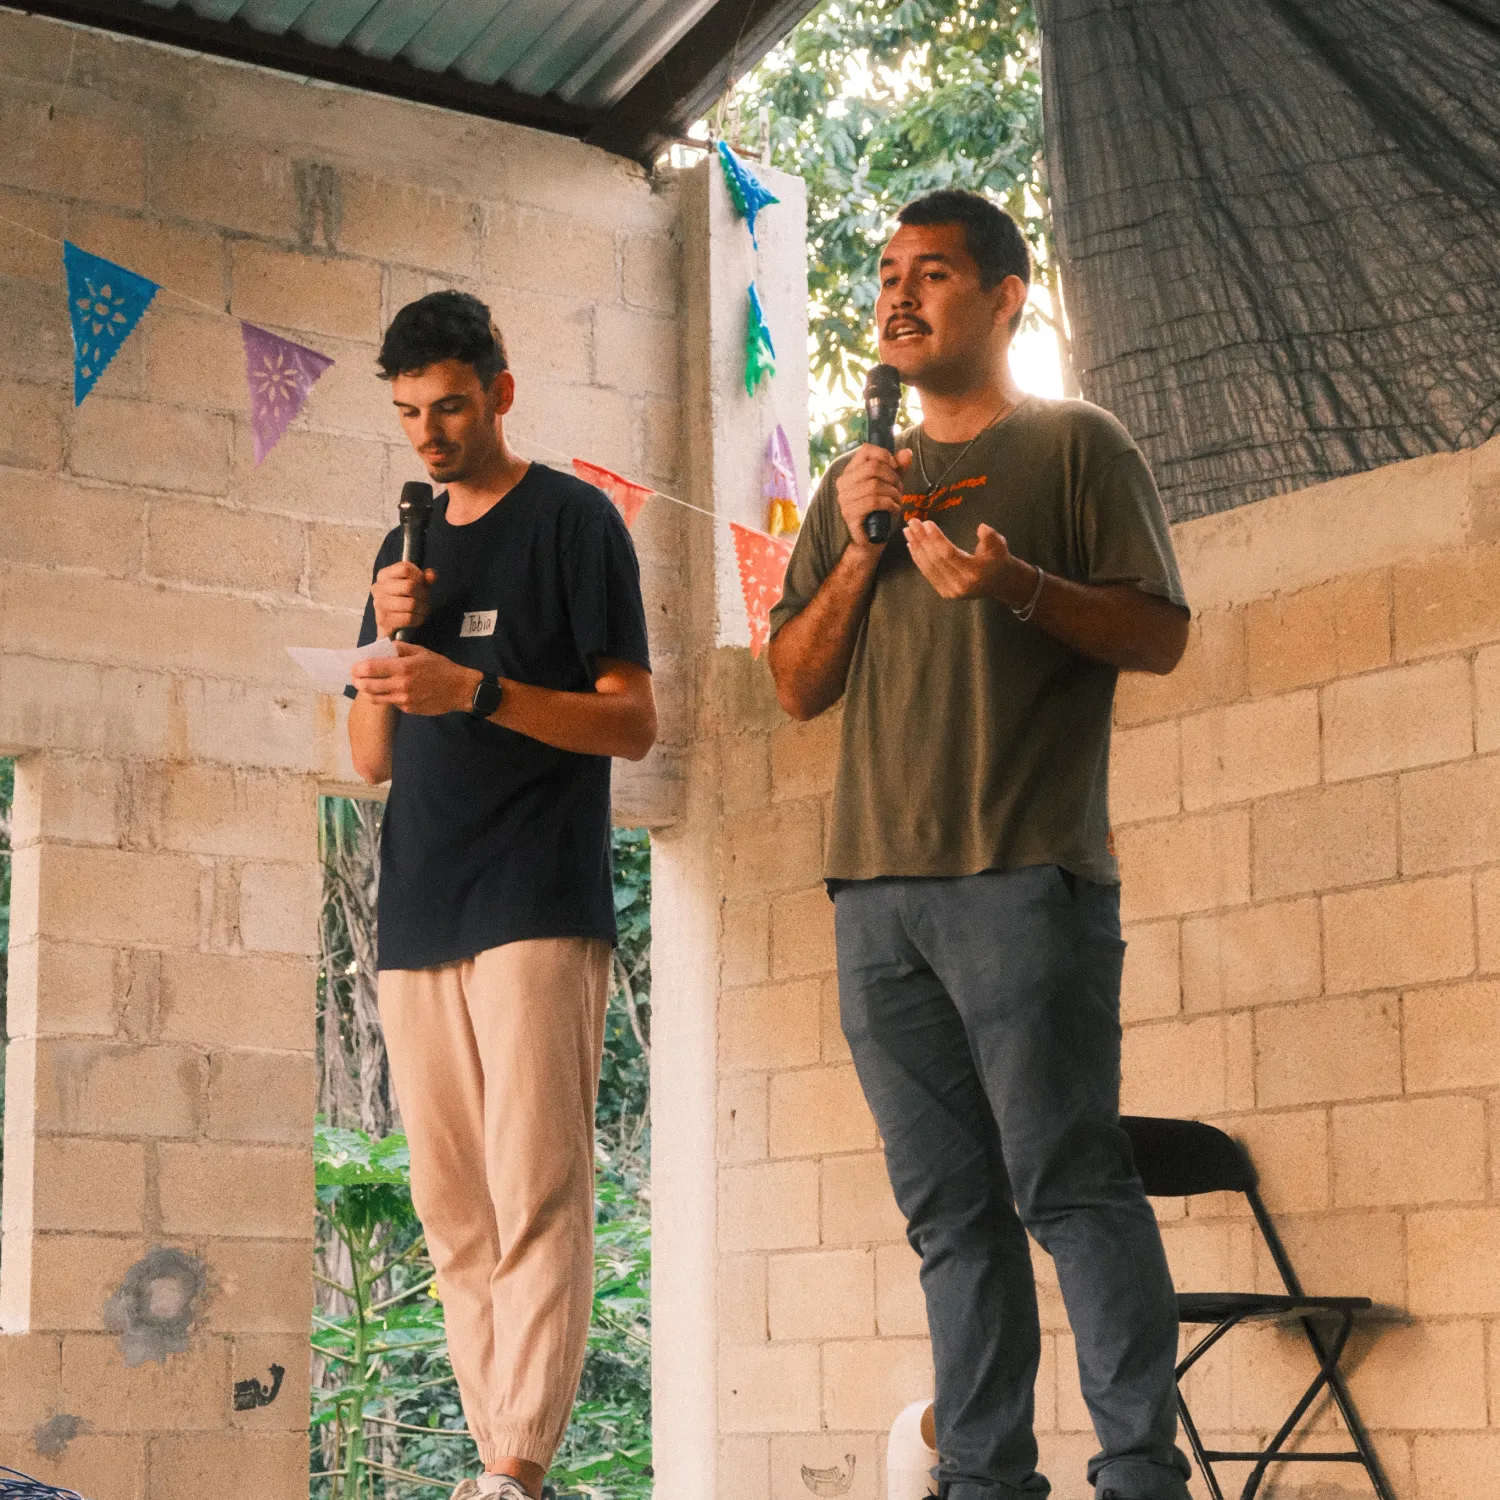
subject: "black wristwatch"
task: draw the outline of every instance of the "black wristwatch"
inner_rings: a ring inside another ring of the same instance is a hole
[[[502,701],[503,691],[500,683],[496,675],[485,673],[476,688],[468,712],[474,717],[487,720],[497,711]]]

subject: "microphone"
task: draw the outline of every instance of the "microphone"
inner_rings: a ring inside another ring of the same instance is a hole
[[[894,428],[901,395],[900,375],[892,365],[882,363],[874,365],[868,372],[864,388],[864,403],[866,419],[866,441],[889,452],[895,452]],[[893,513],[876,509],[862,519],[862,527],[869,541],[878,545],[888,541],[892,531]]]
[[[431,514],[433,491],[431,485],[418,481],[409,481],[403,485],[398,508],[398,516],[402,531],[402,561],[414,563],[419,569],[423,567],[426,528]],[[394,638],[401,642],[410,642],[415,627],[399,628]]]

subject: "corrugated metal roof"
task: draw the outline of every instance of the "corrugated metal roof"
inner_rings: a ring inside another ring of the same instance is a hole
[[[726,85],[750,67],[811,8],[815,0],[31,0],[28,9],[254,62],[584,137],[607,149],[645,160],[700,115]]]

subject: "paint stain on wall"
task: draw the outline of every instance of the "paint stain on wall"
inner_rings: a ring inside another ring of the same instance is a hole
[[[119,1334],[124,1365],[132,1368],[150,1360],[164,1362],[169,1354],[186,1351],[191,1328],[208,1283],[208,1268],[202,1260],[181,1250],[158,1247],[130,1268],[117,1291],[104,1306],[105,1325]]]
[[[82,1419],[72,1414],[58,1413],[36,1427],[33,1436],[34,1446],[40,1455],[51,1458],[60,1455],[72,1440],[84,1430],[85,1424]]]

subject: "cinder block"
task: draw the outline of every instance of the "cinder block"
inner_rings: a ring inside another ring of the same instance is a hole
[[[1213,1016],[1191,1021],[1170,1021],[1130,1027],[1123,1036],[1121,1112],[1173,1116],[1212,1115],[1242,1106],[1252,1064],[1248,1031],[1242,1036],[1226,1017]]]
[[[1249,1115],[1218,1123],[1245,1146],[1257,1170],[1262,1197],[1272,1214],[1297,1213],[1328,1209],[1330,1196],[1329,1175],[1328,1125],[1326,1112],[1320,1109]]]
[[[771,1500],[769,1464],[770,1442],[768,1438],[748,1436],[726,1436],[718,1439],[716,1469],[717,1493],[742,1497],[746,1500]]]
[[[9,415],[9,420],[0,431],[0,464],[33,471],[53,471],[61,468],[63,455],[62,433],[65,396],[60,388],[3,379],[0,383],[0,404]],[[13,480],[8,476],[0,482],[0,491],[8,489]],[[0,275],[5,262],[0,258]]]
[[[723,1168],[719,1174],[718,1237],[720,1253],[812,1247],[818,1243],[818,1164],[813,1161],[790,1161]]]
[[[831,1246],[905,1243],[906,1223],[894,1199],[883,1154],[877,1151],[859,1155],[825,1158],[821,1163],[821,1243]]]
[[[45,1234],[34,1237],[31,1250],[31,1328],[33,1332],[60,1331],[106,1331],[103,1319],[104,1304],[116,1293],[128,1269],[146,1253],[143,1240],[78,1234]]]
[[[0,1433],[28,1433],[55,1414],[60,1393],[61,1358],[58,1339],[42,1335],[8,1334],[0,1335]]]
[[[769,1105],[769,1144],[772,1157],[807,1156],[872,1150],[879,1145],[879,1136],[852,1066],[780,1072],[771,1077]]]
[[[1403,997],[1403,1034],[1406,1088],[1413,1093],[1464,1088],[1482,1088],[1500,1085],[1500,984],[1493,981],[1409,992]]]
[[[1177,1015],[1181,1007],[1180,950],[1179,925],[1175,920],[1131,926],[1122,932],[1127,943],[1121,989],[1121,1018],[1125,1024]]]
[[[0,555],[9,561],[29,566],[83,568],[125,577],[140,572],[145,507],[137,495],[95,485],[85,485],[59,475],[24,476],[0,474],[0,494],[7,498],[8,523],[0,544]],[[89,587],[86,579],[69,580],[75,591]],[[8,389],[38,392],[43,388],[9,385]]]
[[[160,840],[165,848],[196,854],[275,860],[306,861],[316,856],[316,786],[312,779],[188,763],[169,766],[165,773]]]
[[[1246,611],[1249,686],[1252,693],[1266,694],[1329,681],[1386,665],[1390,659],[1390,577],[1386,570],[1336,579],[1293,594],[1251,602]]]
[[[716,1296],[719,1340],[721,1344],[763,1344],[769,1339],[767,1301],[767,1257],[761,1254],[724,1256],[719,1257]]]
[[[318,952],[321,902],[321,866],[311,862],[246,862],[239,872],[239,935],[245,947],[251,951],[307,955]]]
[[[230,421],[227,417],[206,412],[108,396],[95,392],[74,415],[69,446],[69,466],[74,474],[144,488],[218,496],[228,489]]]
[[[1442,553],[1395,567],[1393,578],[1394,634],[1396,659],[1404,660],[1500,640],[1500,549],[1492,545],[1463,551]]]
[[[1121,676],[1116,695],[1116,723],[1126,726],[1183,715],[1217,704],[1232,702],[1245,695],[1247,680],[1244,609],[1204,611],[1193,620],[1186,651],[1177,668],[1165,678],[1139,672]]]
[[[774,1340],[853,1338],[875,1334],[875,1255],[870,1249],[816,1251],[770,1256],[768,1267],[770,1337]]]
[[[1394,1095],[1401,1091],[1399,1008],[1394,997],[1377,995],[1362,998],[1327,1000],[1263,1010],[1256,1015],[1257,1103],[1263,1108]]]
[[[262,684],[193,676],[176,682],[172,706],[173,746],[176,758],[312,773],[336,767],[333,741],[336,724],[333,703],[327,696],[283,690],[268,691]]]
[[[770,736],[773,800],[780,802],[827,794],[833,790],[838,765],[842,718],[842,712],[836,709],[805,722],[789,721],[779,726]]]
[[[643,403],[644,419],[642,465],[646,477],[670,486],[674,494],[680,471],[682,411],[677,401],[665,399],[648,399]]]
[[[375,341],[379,336],[381,268],[369,262],[284,251],[246,239],[232,244],[232,312],[238,317],[279,330],[291,330],[314,336],[321,333],[354,340]]]
[[[157,759],[167,752],[171,681],[159,672],[128,668],[113,668],[89,662],[52,660],[15,651],[0,656],[0,737],[11,744]]]
[[[928,1332],[926,1304],[920,1281],[920,1259],[908,1244],[884,1244],[875,1249],[876,1315],[878,1332],[881,1337],[926,1336]]]
[[[1397,874],[1397,797],[1394,777],[1292,793],[1257,804],[1252,813],[1254,857],[1253,883],[1256,899],[1327,890],[1387,879]]]
[[[518,293],[502,287],[484,287],[482,294],[503,334],[509,360],[519,380],[544,379],[588,387],[594,379],[592,351],[601,337],[594,328],[601,309],[576,296],[543,295],[535,292]],[[565,284],[559,283],[551,288],[554,294]]]
[[[820,997],[821,1029],[821,1058],[826,1063],[846,1063],[852,1061],[852,1054],[842,1031],[837,975],[827,975],[821,980]]]
[[[1500,861],[1500,755],[1408,773],[1400,778],[1402,873],[1418,874]]]
[[[315,525],[308,527],[310,590],[314,602],[360,612],[370,591],[372,568],[384,535],[380,528]]]
[[[618,296],[616,237],[611,229],[511,202],[499,201],[488,205],[482,245],[483,277],[507,287],[546,293],[564,285],[580,298],[612,300]],[[546,246],[546,254],[538,254],[538,246]]]
[[[1494,1269],[1500,1262],[1500,1206],[1435,1209],[1411,1213],[1407,1220],[1408,1269],[1410,1291],[1409,1310],[1415,1315],[1468,1315],[1493,1316],[1500,1313],[1500,1280]]]
[[[932,1396],[933,1378],[930,1348],[925,1339],[883,1339],[824,1343],[823,1348],[823,1416],[829,1427],[881,1432],[888,1429],[898,1413],[911,1402]]]
[[[17,849],[42,839],[113,847],[121,840],[125,771],[119,762],[91,757],[53,754],[27,757],[16,767],[17,789],[11,828],[11,848]]]
[[[75,207],[69,217],[68,238],[84,249],[171,287],[171,291],[221,309],[225,298],[225,244],[220,230],[166,222],[152,216],[133,216]],[[165,306],[155,301],[143,328],[180,315],[182,302],[174,297]],[[237,344],[240,338],[233,324],[222,319]],[[243,366],[241,362],[241,394],[243,399]]]
[[[1368,1295],[1382,1310],[1401,1309],[1406,1305],[1406,1256],[1402,1213],[1363,1210],[1333,1214],[1300,1213],[1278,1218],[1277,1227],[1289,1257],[1306,1291],[1312,1295]],[[1263,1243],[1257,1239],[1254,1288],[1260,1292],[1279,1295],[1286,1291]]]
[[[96,118],[64,111],[53,98],[13,95],[0,108],[0,132],[8,144],[0,174],[0,183],[46,194],[55,194],[64,183],[69,196],[85,201],[131,208],[141,207],[145,188],[145,155],[142,137],[121,128],[119,120]]]
[[[1041,1340],[1041,1349],[1037,1377],[1034,1388],[1034,1429],[1039,1434],[1052,1434],[1058,1427],[1058,1340],[1052,1334],[1044,1334]]]
[[[569,383],[518,364],[516,402],[507,420],[507,435],[522,453],[563,468],[562,454],[587,455],[590,461],[629,475],[637,469],[637,438],[640,432],[639,401],[626,394],[582,383]]]
[[[1319,718],[1317,693],[1302,691],[1210,710],[1181,720],[1183,804],[1189,811],[1269,796],[1317,783],[1320,771]]]
[[[1116,825],[1176,815],[1182,808],[1180,736],[1182,722],[1174,718],[1135,729],[1119,729],[1111,737],[1109,773],[1109,808],[1112,823]]]
[[[306,1358],[307,1336],[281,1335],[237,1337],[232,1342],[230,1357],[230,1379],[235,1384],[248,1379],[257,1380],[263,1387],[273,1384],[272,1364],[280,1366],[284,1373],[280,1395],[271,1405],[231,1414],[230,1423],[238,1431],[259,1433],[285,1431],[306,1433],[310,1394],[310,1361]]]
[[[406,443],[392,404],[389,386],[375,375],[377,345],[369,342],[337,340],[321,334],[317,341],[319,350],[336,362],[324,372],[312,390],[296,424],[298,428],[356,435],[386,443]]]
[[[769,979],[770,923],[770,906],[765,900],[752,899],[744,901],[725,901],[722,910],[721,948],[721,981],[728,989]]]
[[[594,320],[594,362],[596,379],[603,385],[635,394],[673,395],[679,387],[679,320],[627,308],[604,305],[597,307]]]
[[[848,1500],[874,1500],[885,1495],[882,1472],[886,1434],[825,1432],[816,1434],[777,1435],[771,1439],[771,1500],[802,1500],[813,1488],[803,1471],[825,1470],[830,1477],[815,1480],[819,1491],[847,1481],[848,1487],[844,1492]],[[740,1496],[738,1490],[720,1490],[719,1494]]]
[[[1500,1432],[1419,1435],[1415,1439],[1413,1459],[1414,1471],[1422,1500],[1470,1500],[1473,1496],[1500,1493]]]
[[[228,1426],[230,1399],[229,1340],[213,1336],[192,1340],[187,1350],[129,1368],[124,1364],[118,1337],[70,1333],[62,1344],[63,1409],[81,1417],[90,1428],[106,1432],[139,1433],[158,1431],[210,1432]]]
[[[43,1038],[37,1045],[36,1128],[65,1134],[156,1137],[188,1137],[196,1133],[205,1071],[200,1054],[189,1048],[157,1045],[139,1046],[111,1042]]]
[[[1248,1274],[1252,1240],[1249,1225],[1235,1221],[1201,1222],[1186,1220],[1161,1225],[1161,1236],[1175,1287],[1180,1291],[1210,1291],[1245,1283],[1236,1273],[1242,1264]]]
[[[1487,1148],[1483,1102],[1467,1097],[1398,1100],[1334,1108],[1331,1135],[1335,1203],[1339,1206],[1391,1206],[1479,1200],[1485,1196]]]
[[[1484,1324],[1474,1321],[1452,1323],[1424,1323],[1381,1328],[1366,1335],[1353,1384],[1362,1419],[1374,1429],[1483,1429],[1486,1425]]]
[[[1122,881],[1122,918],[1133,921],[1240,904],[1249,899],[1249,813],[1247,808],[1195,815],[1122,829],[1116,834]]]
[[[207,1047],[263,1047],[280,1051],[311,1051],[314,1044],[315,965],[310,959],[180,952],[162,954],[161,977],[161,1040]]]
[[[718,1096],[718,1132],[717,1155],[721,1162],[736,1164],[765,1160],[768,1153],[768,1116],[767,1075],[756,1073],[728,1076],[720,1082]]]
[[[345,253],[437,271],[463,279],[474,275],[477,269],[481,215],[478,204],[400,181],[354,172],[341,173],[342,217],[336,245]]]
[[[1481,871],[1475,878],[1476,907],[1478,928],[1479,967],[1482,972],[1493,973],[1500,970],[1500,869]]]
[[[58,245],[67,233],[67,223],[71,205],[62,200],[25,193],[0,190],[0,213],[12,222],[33,230],[35,234],[9,233],[0,244],[0,276],[40,282],[49,287],[60,289],[65,285],[62,260]],[[9,47],[10,37],[0,38],[0,49],[8,59],[14,54]],[[32,25],[29,17],[20,24]]]
[[[304,571],[306,544],[302,525],[283,517],[199,502],[158,501],[151,506],[148,527],[145,572],[156,579],[257,593],[293,596],[298,593]]]
[[[386,476],[387,446],[367,438],[291,428],[261,464],[255,465],[249,427],[241,423],[235,437],[230,497],[241,505],[259,510],[383,530],[395,524],[401,479]],[[373,565],[379,542],[366,558],[366,570]],[[354,633],[346,623],[341,625],[351,644]]]
[[[299,220],[292,161],[288,155],[239,145],[222,145],[165,130],[157,133],[152,142],[149,191],[150,206],[169,219],[186,220],[287,241],[295,236]]]
[[[0,377],[62,387],[70,380],[72,364],[71,343],[65,303],[55,288],[19,281],[0,281]],[[139,355],[127,345],[103,376],[92,399],[106,399],[112,394],[131,393],[139,370]]]
[[[718,741],[721,809],[728,816],[766,807],[770,796],[770,773],[769,740],[763,734],[740,734],[722,737]]]
[[[1462,758],[1473,752],[1473,699],[1468,662],[1458,656],[1415,665],[1387,669],[1330,684],[1322,690],[1324,778],[1334,782]]]
[[[771,974],[777,979],[828,972],[834,968],[834,906],[822,884],[808,890],[774,899],[771,904]]]
[[[681,246],[669,235],[650,235],[630,234],[621,241],[621,263],[624,300],[627,304],[666,314],[678,313],[681,301]]]
[[[129,1035],[135,1022],[149,1020],[138,996],[128,992],[129,967],[112,947],[60,943],[44,940],[23,945],[12,944],[9,955],[8,1035],[12,1038],[41,1035],[113,1036],[123,1028]]]
[[[181,947],[197,946],[200,920],[200,863],[189,856],[51,844],[40,851],[38,866],[38,930],[41,936],[95,942],[119,942]]]
[[[1189,918],[1182,925],[1182,1006],[1189,1012],[1239,1008],[1302,999],[1318,994],[1321,987],[1320,917],[1317,900],[1309,898]]]
[[[169,307],[152,311],[137,336],[145,339],[146,391],[151,400],[168,405],[201,408],[231,414],[244,411],[246,404],[246,354],[239,325],[232,319]]]
[[[1077,1362],[1076,1341],[1071,1335],[1059,1333],[1048,1337],[1045,1341],[1053,1347],[1055,1424],[1059,1432],[1092,1434],[1092,1420],[1081,1391],[1080,1377]]]
[[[816,980],[806,979],[721,992],[719,1011],[719,1058],[721,1070],[770,1069],[810,1064],[818,1061],[820,1044],[819,986]]]
[[[1500,749],[1500,647],[1490,647],[1476,653],[1474,663],[1476,706],[1476,748],[1481,754]]]
[[[304,1240],[214,1240],[204,1254],[211,1267],[212,1296],[204,1316],[205,1326],[211,1330],[261,1334],[290,1334],[306,1339],[312,1308],[313,1249],[310,1237]]]
[[[312,1161],[309,1151],[258,1145],[191,1143],[166,1143],[158,1148],[162,1230],[168,1234],[297,1239],[310,1239],[313,1225]]]
[[[144,1146],[138,1143],[75,1139],[64,1137],[39,1137],[33,1145],[33,1224],[36,1231],[99,1232],[141,1235],[145,1229],[146,1167]]]
[[[723,1433],[766,1433],[816,1430],[821,1425],[819,1406],[819,1346],[811,1343],[757,1346],[745,1345],[722,1348],[719,1355],[719,1426]]]
[[[244,1495],[291,1496],[307,1483],[308,1451],[306,1433],[293,1432],[277,1433],[237,1433],[155,1436],[150,1443],[151,1500],[198,1500],[227,1474],[233,1474]]]
[[[209,1139],[284,1144],[311,1150],[313,1120],[316,1112],[316,1071],[313,1057],[306,1054],[234,1051],[218,1051],[210,1057],[205,1133]]]
[[[28,1474],[42,1482],[88,1496],[90,1500],[146,1500],[145,1457],[146,1437],[81,1433],[73,1438],[56,1457],[38,1453],[33,1432],[22,1438],[0,1440],[0,1463]]]
[[[1445,876],[1329,895],[1323,899],[1325,980],[1329,994],[1400,986],[1459,977],[1472,972],[1475,960],[1474,923],[1470,882],[1467,876]]]

